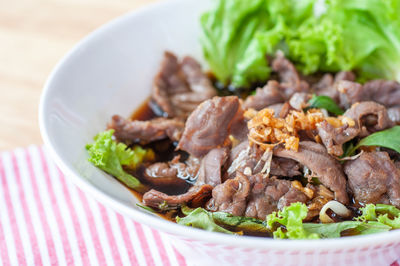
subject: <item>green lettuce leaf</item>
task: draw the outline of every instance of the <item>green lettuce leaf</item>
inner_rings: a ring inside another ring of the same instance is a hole
[[[390,231],[390,230],[394,229],[394,228],[378,221],[370,221],[366,223],[361,223],[356,229],[358,232],[358,234],[363,235],[372,234]]]
[[[355,221],[354,221],[343,221],[345,222],[331,223],[324,224],[322,223],[304,223],[303,226],[305,230],[309,233],[313,233],[318,235],[323,238],[333,238],[340,237],[341,232],[350,229],[358,227],[358,226],[363,223]]]
[[[284,49],[282,42],[286,35],[290,35],[289,31],[295,31],[299,23],[312,14],[315,0],[302,0],[301,2],[294,0],[249,0],[245,1],[239,0],[216,0],[213,8],[202,15],[201,20],[202,35],[200,39],[203,49],[204,55],[209,64],[212,71],[221,82],[226,85],[230,84],[236,87],[247,87],[254,82],[261,82],[266,81],[269,76],[270,70],[266,56],[273,53],[278,49]]]
[[[400,11],[398,1],[394,0],[383,1],[379,0],[326,0],[326,11],[318,17],[312,16],[299,25],[297,32],[285,38],[288,48],[288,55],[304,73],[308,74],[317,71],[327,71],[356,70],[361,80],[365,80],[378,77],[383,78],[400,80],[400,72],[398,66],[400,62],[400,18],[396,15]]]
[[[328,96],[319,96],[313,95],[309,102],[308,103],[310,108],[320,108],[325,109],[331,113],[337,115],[342,115],[344,112],[336,103],[333,99]]]
[[[398,152],[400,152],[400,126],[396,126],[389,129],[377,132],[370,135],[364,138],[352,149],[352,153],[357,149],[360,147],[365,146],[376,146],[388,148],[392,149]]]
[[[186,217],[180,218],[181,217],[176,217],[176,222],[179,224],[193,227],[203,229],[208,231],[225,233],[230,234],[234,234],[234,233],[216,224],[211,213],[202,208],[197,208],[192,211],[188,213]]]
[[[342,232],[352,229],[354,234],[362,235],[388,231],[392,229],[396,229],[398,225],[399,220],[398,218],[386,220],[389,218],[387,213],[379,216],[375,213],[377,209],[389,211],[392,215],[398,211],[395,207],[388,205],[384,205],[380,204],[376,205],[367,205],[363,210],[363,216],[354,221],[346,221],[334,223],[303,223],[303,219],[307,216],[307,207],[302,203],[293,203],[288,207],[284,207],[282,211],[275,212],[267,216],[267,222],[268,228],[272,230],[274,238],[301,239],[335,238],[340,237]]]
[[[138,191],[143,191],[147,188],[136,178],[124,171],[123,166],[134,169],[144,160],[153,157],[154,153],[150,150],[145,150],[137,146],[132,150],[122,143],[118,143],[112,139],[113,129],[100,133],[94,137],[94,143],[85,145],[89,155],[89,161],[104,171],[112,175],[127,186]]]
[[[304,223],[304,230],[310,234],[314,233],[318,235],[322,238],[335,238],[340,237],[342,232],[346,230],[355,229],[355,234],[365,235],[366,234],[370,234],[389,231],[393,228],[383,223],[374,221],[369,222],[351,221],[344,221],[342,222],[321,224],[313,223]]]
[[[389,231],[400,227],[400,210],[391,205],[377,204],[378,205],[369,204],[360,209],[363,214],[355,220],[324,224],[320,223],[303,223],[303,220],[307,215],[308,210],[305,204],[297,202],[285,207],[280,211],[274,212],[266,217],[266,221],[253,218],[237,216],[222,212],[210,212],[202,208],[192,209],[185,206],[181,208],[182,212],[186,217],[176,217],[176,223],[216,232],[221,232],[231,234],[241,231],[246,232],[272,233],[273,237],[279,239],[306,239],[335,238],[340,237],[343,232],[351,229],[350,234],[355,235],[363,235]],[[227,229],[235,230],[234,232]]]
[[[269,231],[264,221],[254,218],[238,216],[235,216],[231,214],[223,212],[213,212],[212,215],[213,218],[216,223],[224,225],[235,229],[235,231],[256,232],[265,232],[263,233],[269,232]]]
[[[203,213],[207,213],[209,218],[208,223],[215,223],[222,226],[234,229],[235,231],[256,232],[266,233],[270,231],[266,228],[265,221],[254,218],[238,216],[235,216],[231,214],[223,212],[209,212],[204,209],[201,211],[197,211],[197,213],[194,213],[194,209],[189,208],[186,206],[182,206],[181,209],[182,213],[187,216],[191,215],[190,221],[192,221],[196,219],[202,221],[194,223],[196,226],[191,225],[196,228],[200,224],[203,226],[198,228],[204,228],[204,222]],[[176,217],[178,220],[182,220],[183,218]],[[212,228],[212,226],[209,227]]]
[[[260,48],[255,37],[257,32],[266,28],[268,23],[268,15],[264,6],[266,0],[251,0],[247,1],[235,0],[217,0],[213,8],[202,15],[201,20],[202,32],[201,41],[203,48],[204,55],[208,62],[213,72],[219,80],[227,86],[233,79],[236,87],[247,85],[251,82],[268,79],[269,73],[269,69],[265,53]]]
[[[318,234],[314,233],[307,232],[303,226],[303,220],[307,215],[308,210],[305,204],[297,202],[298,203],[292,203],[289,207],[284,207],[281,211],[275,212],[267,216],[267,225],[269,229],[273,230],[273,234],[274,238],[304,239],[317,239],[319,238]],[[286,227],[283,231],[281,226]]]
[[[201,19],[202,34],[201,41],[205,57],[218,79],[226,85],[231,84],[237,87],[245,87],[255,81],[261,82],[267,79],[270,71],[266,58],[266,54],[273,54],[278,49],[282,50],[305,75],[320,71],[334,72],[346,70],[353,70],[357,72],[360,81],[376,78],[394,79],[400,81],[400,15],[400,5],[398,0],[326,0],[323,9],[319,0],[250,0],[246,1],[236,0],[215,0],[215,7],[204,14]]]
[[[400,210],[395,207],[391,205],[381,204],[367,204],[366,206],[359,209],[362,211],[362,215],[356,218],[359,221],[374,221],[387,226],[394,229],[400,229]]]

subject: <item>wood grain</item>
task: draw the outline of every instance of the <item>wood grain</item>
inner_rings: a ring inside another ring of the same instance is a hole
[[[43,85],[48,75],[59,59],[83,37],[103,24],[116,17],[140,7],[161,0],[122,0],[118,1],[100,0],[24,0],[10,1],[0,0],[0,113],[0,150],[6,150],[31,144],[37,144],[42,142],[39,131],[38,122],[38,104]]]

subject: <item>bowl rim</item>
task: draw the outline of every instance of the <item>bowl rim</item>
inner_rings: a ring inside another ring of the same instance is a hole
[[[65,177],[69,177],[76,186],[89,194],[99,202],[108,206],[122,214],[130,217],[139,222],[161,231],[188,239],[232,246],[239,246],[245,248],[272,248],[276,250],[296,251],[300,250],[305,251],[311,251],[323,249],[361,249],[379,245],[383,246],[392,244],[400,241],[400,230],[395,230],[387,232],[368,235],[329,239],[307,240],[296,240],[278,239],[249,236],[239,236],[207,231],[200,229],[179,225],[161,218],[130,207],[107,194],[94,186],[84,178],[80,176],[78,172],[67,164],[59,154],[50,138],[45,118],[47,108],[49,108],[47,104],[50,92],[57,89],[53,85],[58,75],[63,72],[63,68],[70,60],[76,56],[78,50],[91,42],[100,35],[115,27],[135,17],[149,13],[154,9],[175,5],[188,0],[168,0],[149,4],[129,12],[112,20],[93,31],[81,40],[65,55],[59,61],[51,72],[44,85],[40,99],[39,108],[39,128],[46,148],[56,164],[64,174]]]

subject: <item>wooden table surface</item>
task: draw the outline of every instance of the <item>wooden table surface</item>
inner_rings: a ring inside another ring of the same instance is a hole
[[[118,16],[144,5],[161,0],[18,0],[10,1],[0,0],[0,93],[1,97],[0,104],[0,151],[29,145],[42,143],[38,125],[38,107],[40,95],[45,81],[57,61],[83,37],[101,25]]]

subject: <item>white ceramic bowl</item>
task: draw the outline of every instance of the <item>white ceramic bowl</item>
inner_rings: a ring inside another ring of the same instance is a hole
[[[82,41],[59,63],[50,76],[45,86],[40,105],[40,127],[43,138],[55,161],[68,178],[73,180],[75,184],[101,202],[110,206],[119,212],[137,221],[167,233],[177,240],[173,242],[188,260],[195,261],[200,265],[256,265],[261,264],[275,265],[388,265],[400,256],[400,230],[368,236],[323,240],[297,241],[277,240],[244,236],[234,236],[204,231],[178,225],[151,215],[136,207],[136,200],[131,193],[114,179],[88,163],[84,144],[92,141],[93,136],[104,129],[111,116],[116,113],[127,117],[134,110],[149,96],[153,77],[157,71],[164,51],[169,49],[180,56],[191,55],[203,62],[198,38],[199,28],[199,16],[209,5],[211,0],[175,0],[165,1],[131,13],[115,20],[95,31]]]

